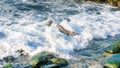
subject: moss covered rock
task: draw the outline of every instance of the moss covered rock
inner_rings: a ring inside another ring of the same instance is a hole
[[[103,64],[106,68],[120,68],[120,54],[116,54],[112,56],[111,57],[106,59]]]
[[[48,61],[53,64],[58,64],[62,66],[67,66],[68,64],[68,63],[65,59],[61,58],[53,58]]]
[[[114,54],[115,53],[120,53],[120,41],[118,41],[112,44],[112,45],[107,47],[106,50],[106,52]]]
[[[29,63],[32,67],[36,67],[36,68],[41,66],[42,65],[47,64],[49,58],[50,59],[54,57],[55,57],[53,53],[47,52],[42,52],[40,53],[39,53],[32,57]]]

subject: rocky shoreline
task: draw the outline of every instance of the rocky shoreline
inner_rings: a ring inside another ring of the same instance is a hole
[[[23,50],[21,49],[16,51],[19,55],[19,57],[16,57],[11,55],[4,57],[1,59],[0,60],[0,67],[5,68],[119,68],[120,66],[120,35],[119,37],[116,41],[115,37],[116,38],[115,36],[114,41],[109,38],[105,40],[103,39],[93,39],[93,42],[90,43],[87,48],[78,50],[74,50],[74,52],[69,54],[74,58],[70,59],[62,58],[57,54],[49,52],[45,51],[47,52],[41,52],[31,57],[30,57],[28,53],[27,53]],[[77,33],[66,29],[61,26],[62,25],[57,25],[58,30],[63,33],[69,36],[73,36],[77,35]],[[112,1],[114,0],[108,0],[108,3],[111,5],[120,7],[119,1],[118,0]],[[50,22],[45,25],[50,26],[52,23],[52,21],[48,21]],[[103,44],[104,42],[108,41],[110,45]],[[101,0],[91,0],[97,2],[101,2]],[[105,2],[102,0],[102,4],[103,3]],[[107,3],[106,0],[105,3]]]
[[[111,42],[110,43],[109,45],[101,44],[101,46],[95,45],[98,44],[99,44],[103,42],[106,42],[106,40],[103,41],[99,39],[100,40],[94,41],[96,42],[91,42],[91,46],[88,47],[88,48],[77,51],[76,50],[73,54],[71,53],[75,59],[67,59],[67,60],[63,58],[60,58],[58,54],[56,54],[49,52],[41,52],[37,54],[30,58],[28,54],[23,51],[25,50],[18,50],[18,51],[20,54],[19,58],[16,58],[12,56],[2,57],[4,58],[0,60],[0,64],[1,62],[5,62],[4,63],[2,68],[119,68],[120,64],[120,53],[119,55],[120,51],[120,43],[119,39],[115,40],[116,39],[111,39],[111,41],[113,40],[115,41]]]
[[[74,50],[74,52],[69,54],[74,58],[69,59],[63,58],[62,58],[57,54],[45,51],[44,52],[40,52],[35,55],[31,57],[30,57],[28,53],[24,52],[26,51],[22,49],[16,51],[19,55],[18,57],[12,56],[12,55],[4,57],[1,59],[0,60],[0,64],[2,68],[119,68],[120,66],[120,53],[119,55],[120,51],[120,35],[119,35],[115,37],[109,37],[106,39],[97,39],[97,38],[92,40],[88,46],[87,48],[82,49],[78,50]],[[61,32],[69,36],[75,36],[70,34],[71,32],[60,25],[56,25],[61,27],[57,27],[60,31]],[[53,22],[52,21],[48,21],[46,24],[46,26],[48,26],[52,25]],[[106,43],[108,44],[109,42],[109,45],[106,45]]]

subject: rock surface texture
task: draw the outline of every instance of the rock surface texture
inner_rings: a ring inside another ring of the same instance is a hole
[[[108,3],[109,5],[116,6],[120,7],[120,0],[84,0],[87,1],[91,1],[99,3]]]

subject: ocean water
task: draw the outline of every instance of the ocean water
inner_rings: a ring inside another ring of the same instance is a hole
[[[59,54],[63,57],[69,58],[71,52],[85,48],[87,48],[90,42],[94,39],[105,39],[109,37],[113,37],[120,34],[120,11],[111,11],[111,8],[117,8],[108,5],[102,4],[98,4],[90,2],[84,3],[79,2],[79,3],[72,0],[24,0],[0,0],[0,58],[10,55],[18,56],[17,55],[16,50],[22,49],[26,52],[31,56],[32,56],[37,53],[43,51],[48,51],[53,52]],[[62,25],[65,29],[76,32],[78,35],[72,37],[64,34],[59,31],[56,26],[57,24]],[[53,24],[49,27],[45,25],[48,20],[53,20]]]

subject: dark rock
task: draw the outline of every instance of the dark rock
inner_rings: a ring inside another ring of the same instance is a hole
[[[68,63],[65,59],[61,58],[53,58],[48,61],[53,64],[58,64],[62,66],[67,66],[68,64]]]
[[[120,41],[118,41],[114,43],[110,46],[109,45],[106,49],[106,52],[114,54],[112,53],[120,53]]]
[[[112,56],[104,61],[103,66],[104,64],[105,68],[120,68],[120,54],[116,54]]]
[[[28,53],[26,52],[22,49],[18,50],[15,52],[20,54],[20,56],[28,56]]]
[[[12,56],[6,56],[8,57],[3,57],[3,61],[8,62],[14,62],[15,58]]]
[[[32,57],[30,61],[30,65],[36,68],[41,66],[42,65],[47,64],[49,58],[50,59],[54,57],[55,57],[53,53],[47,52],[42,52],[40,53],[39,53]]]

